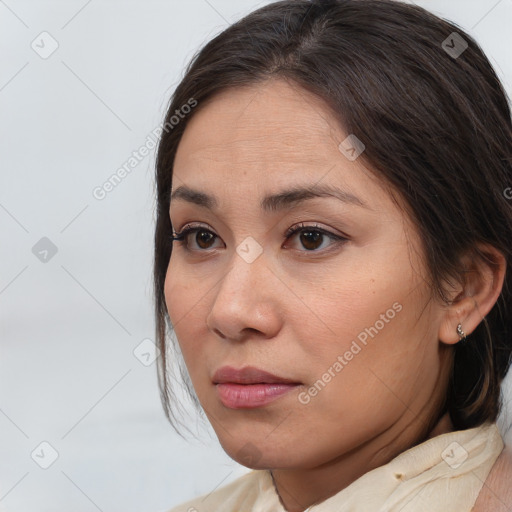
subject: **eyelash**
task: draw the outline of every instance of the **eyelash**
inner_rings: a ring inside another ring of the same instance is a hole
[[[316,225],[306,225],[301,222],[298,226],[292,227],[287,230],[284,236],[284,241],[290,238],[295,234],[303,232],[317,232],[329,238],[335,245],[344,243],[348,241],[348,238],[330,232]],[[209,229],[203,226],[189,226],[184,228],[179,232],[174,233],[170,240],[176,241],[182,245],[187,252],[206,252],[210,249],[190,249],[187,242],[187,237],[192,233],[196,233],[200,231],[208,232],[218,238],[218,236]],[[320,253],[329,251],[329,248],[321,250],[305,250],[299,252],[314,253]]]

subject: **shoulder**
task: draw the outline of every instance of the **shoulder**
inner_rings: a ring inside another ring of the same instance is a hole
[[[253,470],[226,485],[177,506],[166,512],[198,512],[206,510],[213,512],[238,512],[240,506],[246,506],[249,511],[252,504],[257,498],[260,487],[260,483],[262,476],[262,470]]]
[[[512,510],[512,446],[506,445],[498,457],[489,474],[481,490],[472,512],[507,512]]]

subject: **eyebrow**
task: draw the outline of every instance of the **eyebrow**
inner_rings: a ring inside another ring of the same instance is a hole
[[[290,208],[307,200],[316,198],[331,197],[343,202],[370,209],[361,199],[348,192],[331,185],[323,184],[316,184],[305,187],[295,187],[284,190],[278,193],[266,196],[261,200],[260,207],[267,212],[275,212]],[[215,196],[199,191],[185,185],[181,185],[170,196],[171,201],[182,200],[212,210],[216,210],[219,204]]]

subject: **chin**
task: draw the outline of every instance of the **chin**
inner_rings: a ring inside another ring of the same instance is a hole
[[[301,460],[297,460],[298,453],[294,450],[290,448],[284,447],[278,450],[269,438],[263,442],[254,441],[233,442],[235,438],[225,439],[226,443],[221,440],[221,444],[224,450],[233,460],[246,467],[252,469],[277,469],[294,468],[301,465]]]

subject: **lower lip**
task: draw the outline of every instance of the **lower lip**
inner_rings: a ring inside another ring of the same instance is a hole
[[[255,408],[263,406],[275,400],[296,388],[299,384],[284,384],[280,383],[272,384],[254,384],[246,385],[231,383],[218,383],[216,387],[221,401],[226,407],[235,409],[244,408]]]

